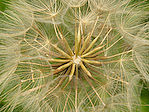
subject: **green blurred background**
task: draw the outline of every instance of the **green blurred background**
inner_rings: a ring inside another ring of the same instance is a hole
[[[4,3],[5,2],[11,1],[9,0],[0,0],[0,10],[3,11],[5,10],[6,6]]]
[[[141,112],[149,112],[149,94],[149,89],[147,89],[147,84],[144,84],[144,88],[141,93],[141,99],[142,105],[148,105],[148,106],[142,106]],[[0,11],[5,11],[3,10],[7,9],[6,1],[7,2],[11,1],[9,0],[0,0]],[[134,2],[140,1],[142,0],[131,0]],[[4,104],[1,104],[1,101],[0,103],[0,108],[1,106],[2,105]],[[147,1],[147,3],[148,3],[148,2]]]

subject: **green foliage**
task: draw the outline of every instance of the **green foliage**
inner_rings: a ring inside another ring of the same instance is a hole
[[[3,11],[4,11],[7,6],[6,2],[11,1],[9,0],[0,0],[0,10]]]

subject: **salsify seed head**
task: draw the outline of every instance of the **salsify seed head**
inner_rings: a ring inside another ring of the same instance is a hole
[[[139,96],[143,87],[141,82],[148,82],[149,68],[148,55],[149,46],[148,35],[148,22],[140,17],[145,18],[147,14],[145,0],[141,2],[133,2],[129,0],[48,0],[19,0],[17,1],[13,1],[9,4],[9,8],[4,12],[1,12],[0,27],[0,101],[2,105],[0,111],[13,112],[17,111],[26,112],[122,112],[133,112],[140,111],[141,104]]]

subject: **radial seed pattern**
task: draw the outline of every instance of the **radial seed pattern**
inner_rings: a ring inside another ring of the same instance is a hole
[[[0,109],[0,111],[5,111],[12,112],[19,107],[19,111],[26,112],[131,112],[139,111],[139,97],[142,86],[140,83],[140,76],[148,77],[148,61],[145,60],[148,58],[148,47],[147,32],[146,23],[139,23],[141,12],[139,8],[135,9],[137,4],[131,4],[129,0],[124,1],[112,0],[108,1],[104,0],[26,0],[20,0],[10,4],[14,12],[9,11],[1,14],[7,19],[1,20],[0,28],[2,36],[0,38],[0,101],[6,103]],[[137,33],[141,29],[138,35]],[[6,27],[5,23],[8,24]]]

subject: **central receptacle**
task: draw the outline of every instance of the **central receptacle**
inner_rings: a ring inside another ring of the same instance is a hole
[[[79,56],[73,55],[75,56],[72,56],[73,63],[79,65],[79,64],[81,61],[81,57]]]

